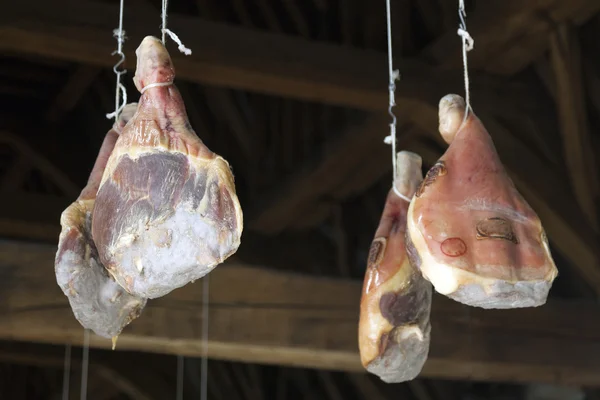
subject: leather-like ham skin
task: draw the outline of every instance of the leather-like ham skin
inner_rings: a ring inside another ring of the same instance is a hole
[[[544,304],[557,272],[542,225],[537,215],[517,190],[505,171],[497,154],[491,138],[480,120],[470,111],[464,120],[465,102],[459,95],[447,95],[440,102],[440,133],[450,145],[446,152],[428,173],[410,205],[408,219],[408,250],[413,263],[433,285],[436,291],[464,304],[486,308],[513,308],[538,306]]]
[[[181,95],[174,84],[165,86],[149,87],[141,96],[137,112],[121,134],[104,173],[93,214],[93,236],[101,260],[115,278],[129,293],[146,298],[157,298],[204,276],[236,251],[240,243],[243,225],[242,212],[236,193],[233,175],[227,162],[207,148],[195,133],[189,123]],[[153,37],[146,37],[137,49],[137,67],[134,81],[140,93],[149,84],[173,82],[175,74],[169,54],[161,42]]]
[[[423,278],[419,270],[411,265],[407,256],[405,245],[406,217],[409,205],[408,201],[398,196],[392,188],[388,195],[380,222],[370,249],[367,270],[365,276],[361,301],[359,327],[359,347],[362,365],[369,371],[389,383],[412,380],[419,374],[428,356],[430,337],[430,313],[432,293],[431,284]],[[421,158],[416,154],[403,151],[398,154],[398,172],[395,186],[400,193],[407,198],[411,198],[422,179]]]
[[[76,201],[71,204],[61,215],[61,231],[55,262],[55,271],[57,282],[68,299],[75,317],[84,328],[90,329],[100,336],[115,339],[126,325],[139,316],[146,303],[145,299],[130,295],[111,277],[102,264],[91,236],[91,217],[96,194],[105,165],[117,139],[118,133],[133,114],[137,104],[129,104],[121,114],[117,125],[107,133],[87,184]]]

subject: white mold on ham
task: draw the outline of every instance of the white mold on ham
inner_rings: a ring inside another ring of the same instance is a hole
[[[243,215],[236,193],[233,174],[226,160],[209,150],[192,129],[180,94],[173,82],[175,71],[168,52],[159,40],[149,36],[144,39],[137,50],[137,68],[134,80],[137,89],[142,93],[137,111],[120,136],[110,157],[100,185],[93,213],[92,232],[100,259],[118,283],[131,294],[146,298],[157,298],[202,277],[238,250],[243,228]]]
[[[76,201],[71,204],[61,215],[61,231],[55,261],[55,271],[57,282],[68,299],[74,315],[84,328],[90,329],[99,336],[116,339],[126,325],[139,316],[146,303],[145,299],[127,293],[110,275],[100,261],[96,247],[92,239],[91,228],[92,212],[98,188],[106,163],[118,137],[118,132],[122,130],[137,108],[137,104],[131,103],[124,108],[117,122],[106,135],[86,186]]]

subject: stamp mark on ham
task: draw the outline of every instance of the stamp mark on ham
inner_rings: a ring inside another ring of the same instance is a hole
[[[492,217],[481,220],[477,223],[476,230],[476,237],[478,240],[489,239],[502,239],[518,244],[519,242],[515,234],[509,221],[500,217]]]
[[[444,160],[439,160],[427,173],[423,181],[415,194],[416,197],[420,197],[423,193],[426,187],[434,183],[438,176],[442,176],[447,173],[447,169]]]
[[[368,258],[368,269],[381,263],[382,260],[385,253],[386,243],[387,243],[386,238],[377,238],[373,240],[370,248]]]

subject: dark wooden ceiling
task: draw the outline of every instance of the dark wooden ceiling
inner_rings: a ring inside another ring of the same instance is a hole
[[[245,231],[237,259],[245,263],[314,276],[362,280],[367,251],[391,181],[390,149],[382,141],[388,133],[385,1],[331,0],[171,0],[169,26],[194,53],[189,58],[177,53],[175,44],[168,43],[178,72],[177,85],[182,93],[193,128],[209,147],[226,158],[232,166],[245,217]],[[597,159],[600,149],[600,4],[596,0],[467,1],[468,26],[476,47],[469,55],[473,107],[492,135],[500,156],[521,192],[539,214],[547,230],[560,274],[551,292],[552,299],[595,301],[600,293],[600,248],[598,239],[600,182]],[[0,21],[0,237],[17,241],[56,243],[59,215],[85,184],[101,142],[111,123],[104,115],[114,109],[113,39],[110,31],[117,26],[117,1],[24,0],[9,4]],[[446,148],[437,133],[437,101],[448,92],[463,93],[460,41],[457,30],[457,0],[392,0],[392,18],[395,65],[403,75],[397,88],[398,146],[421,154],[428,168]],[[472,374],[457,371],[454,381],[423,379],[403,385],[385,385],[363,374],[271,367],[211,360],[211,399],[387,399],[403,392],[403,398],[420,400],[525,398],[527,379],[502,379],[505,383],[469,383]],[[105,392],[93,398],[156,398],[161,389],[175,391],[175,357],[91,350],[108,365],[91,373]],[[62,348],[5,342],[0,351],[0,398],[48,398],[61,392]],[[134,101],[140,96],[131,81],[135,65],[134,49],[144,35],[159,35],[160,0],[125,0],[128,99]],[[168,368],[147,368],[167,381],[153,394],[136,378],[110,368],[126,356],[132,357],[126,362],[172,363]],[[188,376],[189,391],[196,391],[197,377]],[[1,338],[30,341],[15,333]],[[563,331],[558,322],[553,329],[560,336]],[[600,339],[600,332],[591,332],[589,338]]]

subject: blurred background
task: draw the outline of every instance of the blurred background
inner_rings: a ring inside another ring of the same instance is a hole
[[[361,369],[357,343],[358,306],[368,250],[391,183],[390,148],[382,142],[389,132],[385,0],[170,0],[168,25],[194,53],[185,57],[170,40],[167,44],[177,70],[176,85],[182,93],[192,127],[209,148],[230,161],[246,222],[241,247],[233,258],[210,274],[208,333],[208,398],[217,400],[344,399],[470,400],[481,399],[572,400],[600,399],[600,319],[599,170],[597,160],[600,146],[600,0],[541,1],[495,0],[466,1],[467,27],[476,44],[469,54],[472,106],[492,136],[506,170],[544,223],[559,272],[547,305],[535,310],[489,311],[465,307],[434,294],[430,357],[419,379],[404,384],[385,384]],[[101,143],[112,122],[104,116],[114,110],[115,81],[112,30],[118,26],[119,1],[23,0],[3,3],[0,19],[0,386],[0,399],[62,399],[65,350],[70,349],[69,399],[79,399],[84,334],[53,276],[60,213],[76,198],[86,182]],[[91,335],[88,376],[88,399],[175,399],[179,387],[185,399],[200,398],[204,323],[202,282],[197,282],[150,303],[140,318],[125,329],[114,352],[107,340]],[[446,93],[464,94],[457,5],[455,0],[391,0],[394,64],[402,76],[397,84],[398,148],[418,152],[427,170],[446,149],[437,131],[437,103]],[[160,36],[160,0],[125,0],[125,82],[130,102],[140,97],[133,84],[136,48],[145,35]]]

